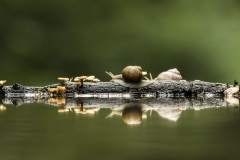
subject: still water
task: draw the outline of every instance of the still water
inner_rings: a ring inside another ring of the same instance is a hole
[[[117,104],[116,106],[110,107],[105,103],[96,104],[84,109],[80,106],[69,107],[63,106],[64,102],[58,101],[48,100],[49,103],[24,103],[20,106],[16,106],[8,104],[1,104],[0,119],[0,160],[69,160],[90,159],[106,160],[110,159],[123,160],[169,159],[202,159],[239,159],[240,133],[240,116],[239,107],[225,106],[216,106],[190,105],[186,104],[186,101],[182,101],[187,107],[182,106],[175,102],[174,104],[170,103],[170,107],[166,105],[159,108],[141,103],[129,102],[125,104]]]

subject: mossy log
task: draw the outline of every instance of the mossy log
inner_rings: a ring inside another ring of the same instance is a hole
[[[7,97],[85,97],[108,98],[123,98],[146,97],[224,97],[223,92],[228,88],[233,86],[221,83],[215,83],[200,81],[179,81],[163,80],[161,81],[153,81],[147,85],[142,87],[137,87],[134,85],[130,85],[129,87],[123,86],[115,82],[100,82],[96,83],[92,82],[85,82],[80,86],[73,82],[63,82],[46,86],[40,87],[29,86],[25,86],[18,84],[14,84],[10,86],[4,86],[0,87],[0,95]],[[66,90],[62,92],[50,92],[48,88],[55,88],[58,86],[63,86]]]

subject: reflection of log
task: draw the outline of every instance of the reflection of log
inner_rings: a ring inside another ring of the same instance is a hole
[[[115,99],[105,98],[98,99],[94,98],[70,98],[62,97],[48,98],[44,98],[44,97],[36,99],[36,97],[6,97],[3,99],[0,98],[0,111],[4,111],[8,108],[3,105],[11,104],[17,106],[23,105],[27,103],[34,103],[41,103],[48,104],[46,106],[56,106],[59,114],[66,113],[77,115],[82,114],[89,114],[93,115],[97,112],[102,109],[107,109],[112,111],[106,118],[110,118],[116,115],[122,117],[123,121],[129,124],[140,124],[144,118],[145,119],[149,116],[151,116],[153,112],[158,113],[159,116],[172,122],[176,122],[180,118],[181,114],[186,110],[193,110],[198,111],[203,109],[233,106],[234,107],[239,107],[239,99],[234,97],[216,98],[180,98],[157,98],[135,99],[125,99],[119,98]]]
[[[154,81],[154,82],[146,86],[139,88],[135,88],[134,86],[130,87],[125,87],[113,82],[102,82],[96,83],[88,82],[84,82],[83,86],[80,87],[75,84],[76,83],[70,82],[59,84],[55,84],[43,87],[28,87],[17,84],[10,86],[5,86],[0,88],[0,94],[4,95],[7,97],[32,97],[36,96],[41,97],[57,96],[62,97],[96,97],[100,98],[117,97],[162,97],[185,97],[183,96],[197,97],[210,96],[219,97],[223,96],[223,92],[228,86],[227,84],[219,83],[214,83],[199,81]],[[48,93],[48,88],[53,88],[60,85],[65,86],[67,91],[63,93]]]
[[[239,98],[229,97],[224,98],[226,99],[218,98],[163,98],[157,98],[135,99],[118,99],[120,98],[114,99],[110,99],[104,98],[106,99],[86,98],[63,98],[65,97],[59,98],[43,98],[37,99],[33,97],[26,97],[22,98],[12,97],[6,97],[2,99],[0,99],[0,103],[7,104],[16,105],[14,106],[19,106],[23,104],[36,103],[43,103],[52,106],[62,107],[73,108],[77,106],[81,106],[83,108],[99,107],[100,108],[111,108],[122,107],[126,104],[140,104],[144,107],[146,107],[154,110],[167,108],[167,109],[171,108],[172,109],[179,109],[183,110],[188,108],[192,108],[197,110],[199,109],[215,107],[222,107],[231,106],[238,107],[239,105]]]

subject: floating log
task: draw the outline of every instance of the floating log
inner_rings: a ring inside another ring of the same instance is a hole
[[[0,94],[5,97],[85,97],[108,98],[124,98],[147,97],[222,97],[224,96],[223,92],[228,88],[233,86],[227,84],[206,82],[197,80],[195,81],[184,81],[164,80],[159,81],[152,81],[147,85],[140,87],[134,84],[129,84],[127,87],[115,82],[96,82],[98,83],[90,82],[85,82],[81,85],[77,84],[74,82],[63,82],[46,86],[40,87],[29,86],[25,86],[18,84],[14,84],[11,86],[0,86]],[[49,87],[50,88],[56,88],[60,85],[66,89],[60,92],[54,91],[50,91]]]

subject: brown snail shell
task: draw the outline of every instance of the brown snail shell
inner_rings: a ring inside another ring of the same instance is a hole
[[[142,72],[142,68],[138,66],[129,66],[125,67],[122,71],[122,75],[124,79],[125,80],[129,82],[137,83],[141,81],[143,76]]]
[[[182,80],[182,77],[179,71],[175,68],[171,69],[170,69],[167,71],[160,73],[156,79],[157,80]]]
[[[142,72],[142,68],[139,66],[127,66],[122,70],[122,74],[116,75],[114,75],[110,72],[106,72],[110,77],[111,75],[112,80],[111,81],[115,82],[125,87],[136,88],[138,88],[146,86],[154,82],[152,81],[146,80],[142,80],[142,77],[148,72]]]
[[[122,118],[125,123],[132,125],[140,124],[142,121],[142,117],[143,113],[142,112],[141,105],[137,104],[132,104],[130,105],[125,107],[122,112]]]

